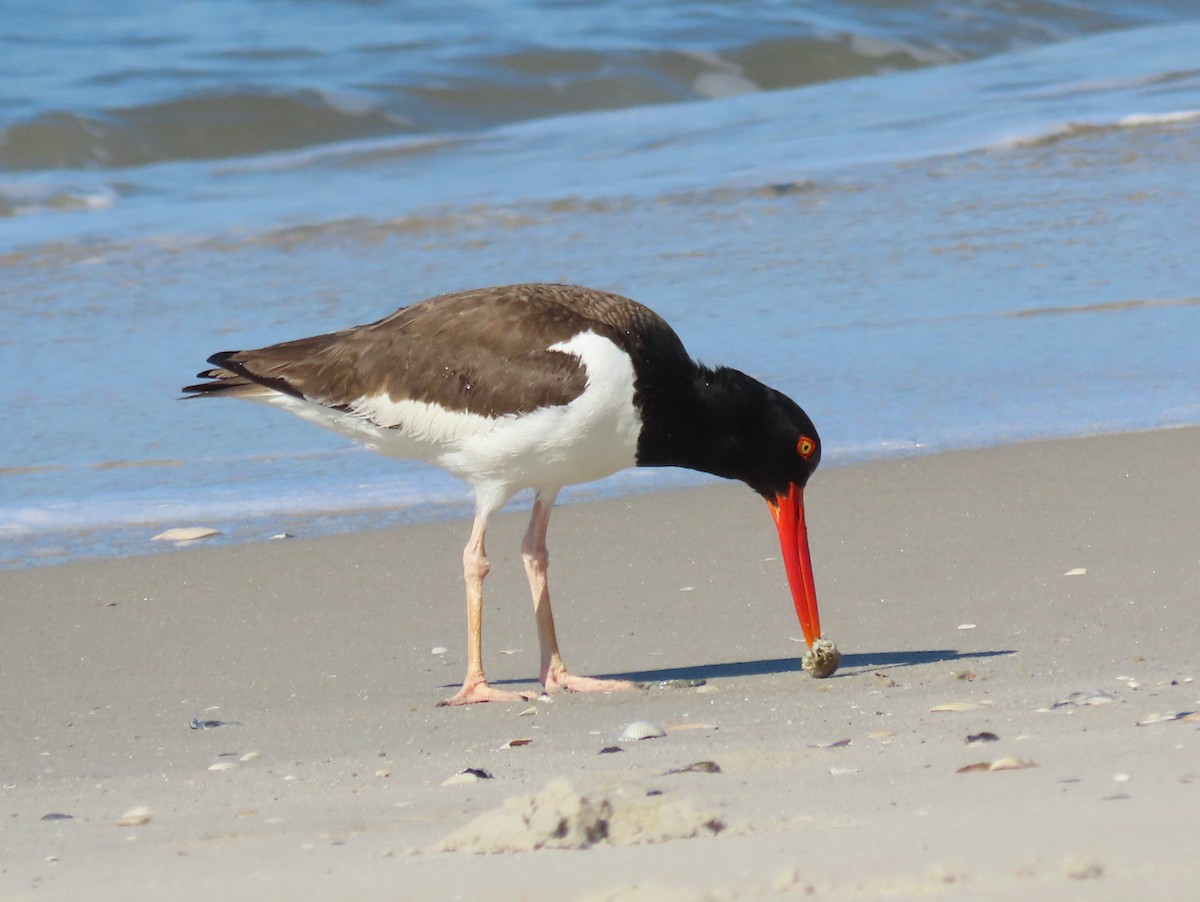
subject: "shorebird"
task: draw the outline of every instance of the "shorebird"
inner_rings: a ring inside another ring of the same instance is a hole
[[[523,284],[445,294],[402,308],[377,322],[252,350],[220,352],[208,359],[214,367],[197,375],[206,381],[182,389],[189,396],[245,398],[275,406],[356,440],[382,455],[425,460],[463,479],[474,488],[475,518],[463,556],[468,618],[467,672],[461,689],[441,705],[531,698],[488,684],[482,662],[482,587],[489,568],[484,541],[489,520],[519,489],[534,489],[532,513],[521,554],[533,598],[540,649],[540,680],[546,691],[603,691],[633,687],[626,681],[578,676],[567,671],[558,648],[548,588],[546,534],[552,507],[562,486],[594,480],[627,467],[683,467],[742,481],[765,499],[776,525],[793,600],[809,649],[821,635],[804,511],[804,489],[821,456],[820,438],[809,416],[792,399],[733,368],[709,368],[694,362],[671,327],[648,307],[622,296],[571,285]]]

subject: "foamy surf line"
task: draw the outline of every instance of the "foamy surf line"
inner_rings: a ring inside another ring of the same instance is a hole
[[[1110,122],[1102,119],[1091,121],[1072,121],[1051,125],[1026,135],[1002,140],[993,145],[991,149],[1005,149],[1038,146],[1060,140],[1115,130],[1153,128],[1188,123],[1200,120],[1200,110],[1181,110],[1164,113],[1128,114]]]
[[[211,532],[201,538],[207,544],[221,545],[358,532],[396,526],[470,518],[473,508],[468,487],[445,474],[389,461],[398,473],[396,481],[311,489],[287,496],[198,497],[158,501],[112,497],[0,509],[0,569],[56,564],[77,560],[141,555],[195,543],[196,539],[155,541],[158,534],[172,529],[200,527]],[[1069,433],[1015,423],[997,428],[961,429],[931,441],[900,439],[828,446],[822,470],[866,463],[1043,441],[1183,428],[1200,424],[1200,409],[1158,418],[1146,425],[1114,424]],[[717,478],[687,470],[627,470],[600,481],[564,488],[559,504],[570,504],[686,489],[721,482]],[[508,511],[528,509],[531,493],[527,490],[518,493],[504,508]]]

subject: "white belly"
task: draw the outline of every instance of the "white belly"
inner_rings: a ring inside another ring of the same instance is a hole
[[[590,481],[634,465],[641,418],[633,403],[634,371],[629,357],[609,340],[589,331],[550,348],[580,357],[588,376],[585,391],[569,403],[521,414],[492,417],[443,409],[438,406],[412,400],[394,401],[386,396],[357,399],[349,413],[274,392],[263,400],[362,443],[383,455],[426,460],[471,483],[477,491],[506,497],[525,487],[550,488]]]

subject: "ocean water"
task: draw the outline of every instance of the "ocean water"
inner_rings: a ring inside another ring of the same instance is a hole
[[[1200,421],[1200,10],[1193,1],[866,0],[833,2],[292,2],[288,0],[26,4],[0,1],[0,374],[8,398],[0,436],[0,567],[157,550],[148,538],[168,525],[214,525],[232,541],[350,529],[470,512],[467,487],[429,468],[375,457],[304,423],[254,405],[176,399],[208,355],[365,322],[433,293],[517,281],[568,281],[627,293],[664,313],[699,359],[743,368],[795,397],[819,424],[829,465],[899,454]],[[674,471],[632,471],[575,491],[572,497],[654,489],[698,478]]]

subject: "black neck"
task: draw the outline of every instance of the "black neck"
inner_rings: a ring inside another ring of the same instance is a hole
[[[643,425],[638,447],[637,462],[639,466],[678,466],[745,481],[754,486],[754,463],[757,457],[756,449],[779,393],[737,370],[723,367],[712,370],[702,366],[694,367],[674,383],[639,387],[638,403],[642,410]]]

